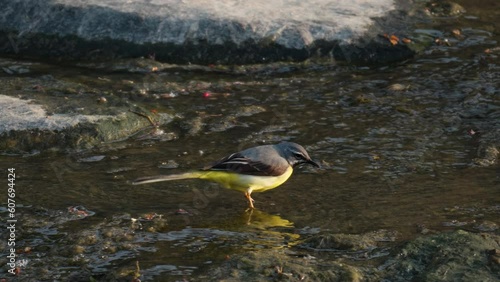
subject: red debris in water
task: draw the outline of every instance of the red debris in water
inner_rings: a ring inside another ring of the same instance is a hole
[[[150,214],[145,214],[144,217],[141,218],[148,221],[150,221],[156,218],[157,217],[161,216],[155,213],[148,213]]]
[[[183,209],[178,209],[176,212],[177,215],[183,215],[188,214],[190,213]]]
[[[77,216],[78,217],[83,218],[93,214],[93,212],[88,211],[85,207],[81,206],[71,206],[67,208],[69,213]]]
[[[476,131],[472,129],[469,129],[468,132],[469,135],[472,136],[473,136],[479,133],[479,131]]]
[[[208,92],[204,92],[202,96],[204,98],[208,98],[212,96],[212,94],[211,93],[207,91]]]

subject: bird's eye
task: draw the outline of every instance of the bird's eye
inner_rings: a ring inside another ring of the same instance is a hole
[[[294,155],[297,159],[305,159],[305,158],[303,154],[299,152],[295,152]]]

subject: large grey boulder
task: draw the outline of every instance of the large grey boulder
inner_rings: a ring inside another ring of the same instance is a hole
[[[226,0],[131,0],[127,1],[105,0],[0,0],[0,47],[0,53],[9,54],[61,57],[75,59],[152,56],[160,60],[175,63],[215,64],[220,63],[259,63],[273,61],[299,61],[314,57],[351,61],[380,62],[399,60],[410,56],[414,53],[404,44],[392,44],[380,35],[384,33],[403,32],[402,28],[406,25],[404,13],[393,0],[352,0],[348,1],[326,0],[298,1],[287,0],[279,1],[258,0],[250,1]]]

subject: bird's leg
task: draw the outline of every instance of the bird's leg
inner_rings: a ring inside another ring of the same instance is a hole
[[[245,212],[248,216],[247,223],[245,224],[250,225],[251,223],[251,222],[253,211],[256,209],[248,208],[245,211]]]
[[[255,201],[251,198],[251,192],[245,192],[245,196],[247,199],[249,203],[249,207],[250,209],[254,209],[254,208],[253,202]]]

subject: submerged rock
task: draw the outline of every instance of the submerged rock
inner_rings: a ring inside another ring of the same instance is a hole
[[[377,247],[377,242],[382,242],[395,241],[397,233],[385,230],[380,230],[360,235],[354,234],[325,234],[314,236],[305,240],[303,245],[308,248],[319,251],[345,250],[350,251],[360,251],[374,249]]]
[[[311,256],[298,255],[293,253],[288,253],[283,250],[262,250],[258,252],[250,252],[232,257],[219,267],[215,268],[209,276],[205,277],[211,281],[318,281],[373,281],[378,280],[372,269],[352,266],[341,262],[318,260]]]
[[[350,260],[317,258],[311,254],[297,253],[287,250],[265,250],[237,255],[232,257],[210,272],[211,281],[252,281],[275,280],[298,281],[441,281],[497,281],[500,277],[499,270],[500,236],[491,234],[477,234],[459,230],[452,232],[420,237],[409,242],[401,248],[391,252],[397,255],[389,259],[378,268],[367,267],[365,263],[362,268]],[[350,238],[348,245],[335,243],[327,247],[344,248],[348,250],[370,247],[374,242],[365,243],[364,239],[372,236],[368,234],[363,235],[341,236]],[[317,236],[305,241],[312,244]],[[374,237],[374,241],[388,237],[384,235],[380,238]],[[357,238],[360,242],[355,244]]]

